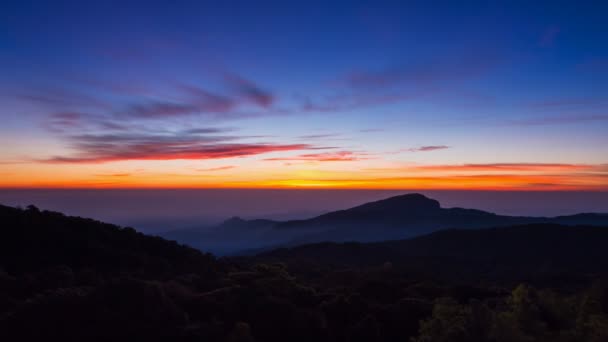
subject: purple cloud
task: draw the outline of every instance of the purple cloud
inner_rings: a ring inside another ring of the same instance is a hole
[[[87,134],[68,137],[72,147],[78,152],[72,155],[53,157],[43,161],[51,163],[99,163],[129,160],[198,160],[243,157],[279,151],[305,150],[312,146],[305,144],[248,143],[231,142],[239,137],[211,136],[203,137],[190,135],[183,133],[178,133],[173,135],[131,134],[97,135]]]
[[[355,161],[364,160],[370,159],[368,154],[359,152],[349,151],[338,151],[336,152],[313,153],[311,154],[303,154],[293,157],[285,157],[271,158],[263,159],[266,161],[303,161],[326,162]]]
[[[225,79],[229,85],[235,89],[237,93],[247,99],[251,102],[261,107],[266,108],[270,107],[274,103],[275,99],[274,95],[267,91],[263,89],[258,85],[252,82],[237,75],[231,74],[226,74]]]
[[[424,146],[413,148],[409,148],[400,150],[400,152],[428,152],[433,151],[442,150],[450,148],[449,146],[443,145],[432,145],[428,146]]]
[[[572,115],[552,116],[548,116],[536,118],[516,120],[510,121],[511,124],[525,126],[550,125],[568,124],[572,124],[590,122],[603,122],[608,121],[608,114],[585,114],[581,115]]]
[[[196,105],[186,104],[162,102],[153,102],[155,103],[131,105],[126,112],[128,115],[142,118],[158,118],[178,116],[193,114],[199,111]]]
[[[478,77],[483,75],[495,68],[502,60],[496,53],[483,53],[474,55],[451,55],[447,58],[433,58],[421,62],[378,70],[354,71],[344,77],[341,82],[355,88],[369,88],[403,86],[415,86],[436,84],[437,82],[460,81]]]
[[[325,134],[315,134],[299,136],[298,138],[303,139],[319,139],[332,138],[336,138],[340,136],[340,134],[336,133],[327,133]]]

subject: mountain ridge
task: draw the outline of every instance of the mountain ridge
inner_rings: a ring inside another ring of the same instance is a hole
[[[241,252],[325,241],[353,241],[366,242],[401,239],[429,233],[440,229],[463,228],[467,229],[541,223],[575,225],[579,224],[594,225],[608,225],[608,214],[590,213],[552,217],[538,217],[501,215],[481,210],[456,207],[443,209],[439,201],[418,193],[408,193],[358,205],[350,208],[330,212],[307,219],[283,221],[260,219],[246,220],[235,216],[214,227],[173,231],[160,235],[198,248],[220,254],[233,254]]]

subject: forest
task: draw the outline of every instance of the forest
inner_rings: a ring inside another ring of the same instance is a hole
[[[453,245],[451,253],[432,253],[425,243],[449,233],[454,244],[462,243],[461,236],[472,232],[449,231],[403,242],[396,247],[362,244],[324,244],[291,248],[244,257],[219,258],[159,237],[147,236],[133,229],[42,210],[32,206],[23,209],[0,206],[0,338],[6,341],[60,340],[64,341],[101,340],[250,341],[545,341],[608,341],[608,284],[603,260],[592,261],[603,256],[598,248],[607,235],[600,229],[569,227],[581,231],[570,249],[563,250],[559,242],[537,246],[538,252],[529,244],[520,249],[503,248],[488,260],[469,246],[463,245],[461,254]],[[485,231],[475,236],[475,245],[496,246],[497,235],[518,232],[513,241],[537,234],[564,234],[562,226],[526,226]],[[371,256],[363,259],[352,256],[362,254]],[[388,253],[391,249],[411,252]]]

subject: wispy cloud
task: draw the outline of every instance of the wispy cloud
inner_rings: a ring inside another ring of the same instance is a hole
[[[238,75],[229,73],[224,76],[228,84],[236,90],[237,94],[241,95],[244,98],[261,107],[266,108],[270,107],[274,103],[275,99],[274,95],[257,84]]]
[[[511,171],[515,172],[522,171],[550,172],[559,171],[588,171],[601,170],[602,165],[574,164],[556,163],[486,163],[484,164],[459,164],[437,165],[421,165],[409,167],[405,169],[412,170],[437,171],[447,172],[451,172],[455,171],[460,172],[480,172],[501,171],[499,172]]]
[[[134,116],[140,118],[159,118],[188,115],[196,113],[199,111],[199,107],[193,104],[181,103],[159,102],[152,102],[150,103],[146,103],[131,105],[124,113],[130,116]]]
[[[222,171],[236,168],[236,166],[228,165],[227,166],[223,166],[208,168],[197,168],[196,171],[205,172],[209,172]]]
[[[399,66],[376,70],[364,70],[354,71],[347,75],[341,80],[345,84],[357,88],[375,88],[379,87],[383,88],[399,86],[418,86],[436,84],[440,82],[461,81],[481,76],[495,68],[502,60],[499,55],[488,51],[485,53],[479,52],[475,54],[452,54],[449,58],[439,57],[433,58],[415,63],[410,63]]]
[[[168,81],[158,81],[165,89],[154,91],[137,86],[123,85],[100,80],[94,80],[72,77],[68,81],[70,88],[55,88],[31,86],[16,93],[17,98],[45,109],[51,113],[84,112],[106,117],[107,121],[131,119],[160,119],[200,115],[204,115],[213,119],[226,119],[281,114],[281,110],[272,108],[276,101],[276,95],[255,82],[240,75],[226,72],[218,79],[213,91],[204,88],[199,84]],[[74,88],[83,90],[75,91]]]
[[[507,163],[505,164],[473,164],[451,165],[413,165],[397,168],[365,169],[373,173],[361,174],[349,172],[328,172],[312,179],[291,179],[274,182],[268,185],[295,187],[310,187],[392,189],[451,189],[486,190],[608,190],[608,171],[607,164],[577,164]]]
[[[304,135],[297,137],[300,139],[310,139],[312,140],[317,139],[336,138],[341,136],[340,134],[336,133],[327,133],[323,134],[316,134]]]
[[[94,176],[103,177],[117,177],[121,178],[124,177],[128,177],[132,176],[132,173],[112,173],[108,174],[97,174]]]
[[[534,101],[527,104],[528,107],[535,109],[544,109],[548,110],[565,109],[580,108],[599,107],[608,104],[608,100],[606,98],[596,97],[567,97],[565,98],[561,98],[551,99],[539,101]]]
[[[265,161],[303,161],[326,162],[335,162],[352,161],[356,161],[370,159],[369,154],[360,152],[346,151],[339,151],[335,152],[318,153],[310,154],[303,154],[293,157],[266,158]]]
[[[265,186],[292,187],[371,189],[432,189],[501,190],[600,190],[604,191],[608,190],[605,177],[594,175],[504,175],[497,174],[486,175],[478,175],[413,177],[350,178],[330,178],[310,180],[306,179],[291,179],[282,181],[268,182]]]
[[[41,106],[46,109],[53,111],[72,111],[76,109],[88,109],[107,110],[111,109],[111,104],[93,95],[89,95],[82,92],[70,90],[58,87],[41,87],[31,86],[24,90],[18,90],[15,95],[21,100]]]
[[[566,124],[571,124],[593,122],[601,122],[608,121],[608,114],[582,114],[580,115],[571,115],[549,116],[525,119],[513,120],[508,122],[514,125],[529,126],[555,125]]]
[[[81,112],[71,111],[73,112],[61,112],[50,114],[46,121],[44,122],[44,126],[50,131],[56,133],[62,133],[78,131],[80,132],[90,130],[101,129],[107,131],[124,131],[130,128],[126,125],[122,124],[117,120],[98,115],[94,115]]]
[[[423,146],[412,148],[401,149],[400,152],[429,152],[433,151],[442,150],[450,148],[449,146],[443,145],[430,145],[428,146]]]
[[[333,83],[341,92],[328,96],[314,98],[303,96],[300,110],[307,112],[327,112],[348,111],[364,107],[386,105],[441,96],[448,97],[454,97],[454,93],[461,91],[459,85],[466,81],[482,77],[494,70],[504,61],[504,55],[487,50],[475,50],[477,53],[448,53],[424,60],[399,64],[373,70],[369,69],[353,70],[335,79]],[[465,97],[470,100],[477,101],[487,101],[487,97],[469,93],[457,97],[459,101]]]
[[[99,163],[129,160],[174,160],[183,159],[198,160],[243,157],[272,152],[313,149],[316,147],[305,144],[253,143],[238,143],[239,136],[232,136],[189,134],[182,132],[172,134],[137,134],[133,133],[115,134],[86,134],[69,136],[68,140],[71,146],[76,152],[70,155],[52,157],[43,161],[50,163]]]

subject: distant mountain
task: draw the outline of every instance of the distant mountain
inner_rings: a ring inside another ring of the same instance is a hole
[[[261,219],[245,220],[236,216],[226,220],[217,226],[185,229],[171,231],[161,234],[162,237],[172,240],[175,240],[193,247],[221,255],[229,254],[239,250],[243,250],[251,248],[261,248],[269,244],[278,243],[284,240],[279,238],[279,234],[274,235],[270,233],[273,227],[277,225],[277,221]]]
[[[305,245],[289,248],[283,248],[259,254],[257,258],[264,261],[279,261],[291,264],[309,264],[339,267],[381,267],[387,263],[393,267],[413,271],[458,277],[468,276],[481,278],[512,277],[516,278],[566,274],[571,275],[581,275],[608,274],[608,227],[568,226],[549,224],[532,224],[519,226],[482,229],[460,229],[444,230],[411,239],[369,243],[333,243],[329,242]]]
[[[276,225],[277,229],[312,229],[321,227],[334,229],[339,228],[350,228],[358,226],[375,227],[386,227],[396,229],[409,227],[411,233],[427,232],[434,229],[450,227],[469,228],[512,225],[517,224],[547,222],[561,224],[594,224],[603,225],[608,224],[608,215],[596,214],[582,214],[552,218],[536,217],[502,216],[480,210],[457,208],[442,208],[438,201],[426,197],[420,194],[406,194],[368,203],[353,208],[329,213],[307,220],[291,221]]]
[[[354,241],[365,242],[402,239],[421,235],[446,228],[459,228],[466,229],[494,227],[539,223],[546,223],[568,225],[608,225],[608,214],[581,214],[551,218],[543,217],[503,216],[475,209],[453,208],[442,208],[439,202],[422,194],[406,194],[368,203],[348,209],[331,212],[310,219],[279,222],[268,220],[243,220],[237,217],[228,220],[218,226],[204,229],[190,229],[163,234],[165,238],[173,239],[192,246],[221,254],[231,254],[248,250],[265,249],[282,246],[287,246],[326,241]]]

